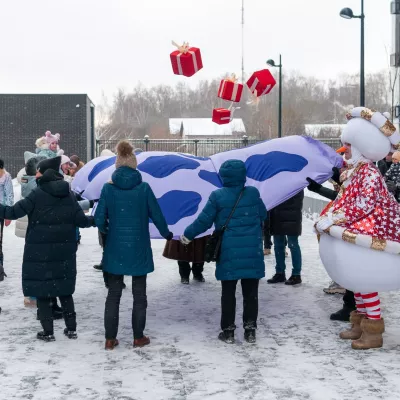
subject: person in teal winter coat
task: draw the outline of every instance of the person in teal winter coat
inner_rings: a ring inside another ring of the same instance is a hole
[[[132,290],[134,300],[132,314],[132,325],[134,336],[134,347],[141,347],[150,343],[150,339],[143,334],[146,321],[147,298],[146,293],[146,282],[147,274],[154,271],[154,267],[149,228],[149,218],[153,222],[163,237],[170,241],[173,236],[169,229],[156,198],[150,186],[142,180],[140,172],[136,169],[137,163],[132,146],[126,141],[121,141],[117,147],[116,169],[112,176],[112,182],[104,184],[95,215],[96,225],[101,232],[107,235],[103,259],[103,270],[108,273],[108,294],[105,307],[105,326],[106,350],[113,350],[118,344],[117,338],[119,319],[119,306],[123,288],[123,281],[124,275],[132,276]]]
[[[199,216],[185,231],[181,239],[183,243],[187,244],[199,235],[207,231],[215,224],[215,229],[220,230],[226,222],[242,190],[242,196],[223,236],[220,257],[216,267],[216,278],[222,282],[222,311],[220,340],[229,343],[234,343],[236,302],[235,293],[238,280],[241,280],[244,306],[243,321],[245,332],[245,339],[249,342],[254,343],[258,312],[258,288],[259,280],[265,276],[265,269],[263,249],[263,223],[267,216],[267,210],[260,197],[259,191],[254,187],[245,187],[246,179],[246,166],[241,160],[229,160],[222,164],[219,173],[223,183],[223,188],[215,191],[211,194],[207,204]]]

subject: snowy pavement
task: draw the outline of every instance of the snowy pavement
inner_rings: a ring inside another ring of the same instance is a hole
[[[148,278],[148,319],[146,332],[153,341],[149,347],[133,351],[130,318],[132,304],[131,283],[126,279],[128,287],[121,302],[120,330],[119,334],[120,346],[113,352],[104,352],[103,310],[106,293],[101,274],[92,269],[92,265],[100,260],[101,251],[97,242],[97,231],[93,229],[84,231],[78,255],[78,278],[75,299],[78,318],[78,341],[70,341],[62,336],[63,322],[56,321],[56,343],[42,343],[34,339],[40,325],[35,318],[35,310],[24,308],[21,290],[20,269],[24,241],[15,237],[13,225],[4,231],[5,267],[9,277],[0,286],[0,305],[3,309],[0,319],[0,399],[63,400],[143,400],[190,400],[194,399],[237,400],[301,399],[320,400],[373,399],[396,400],[400,399],[400,383],[398,378],[400,369],[400,297],[397,292],[382,295],[387,328],[383,349],[360,352],[352,351],[349,343],[339,339],[338,334],[347,324],[329,321],[329,314],[342,306],[340,297],[325,295],[321,290],[330,281],[319,259],[317,242],[310,221],[306,221],[301,242],[304,260],[303,285],[294,288],[281,285],[269,286],[264,279],[260,284],[259,301],[260,305],[258,339],[257,345],[244,344],[240,318],[242,297],[238,289],[237,332],[237,344],[232,346],[223,344],[216,339],[219,330],[220,308],[220,286],[214,277],[214,266],[207,265],[205,270],[206,284],[192,283],[188,287],[180,284],[177,265],[173,262],[162,258],[163,241],[155,241],[153,245],[156,269]],[[266,259],[268,278],[274,271],[273,256]]]

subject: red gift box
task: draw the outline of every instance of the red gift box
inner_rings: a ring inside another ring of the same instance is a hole
[[[234,102],[240,102],[242,94],[243,89],[243,85],[239,83],[236,82],[237,80],[234,74],[232,77],[228,79],[221,80],[220,86],[218,92],[218,97],[222,98],[222,99]]]
[[[200,49],[195,47],[191,47],[185,42],[181,47],[174,42],[172,43],[179,48],[178,50],[171,53],[170,56],[172,66],[174,74],[179,75],[183,75],[187,77],[191,77],[203,67]]]
[[[273,88],[276,84],[276,81],[268,69],[263,70],[254,72],[250,78],[247,82],[247,86],[248,86],[251,92],[257,95],[257,97],[268,94]],[[257,91],[257,93],[254,92]]]
[[[212,121],[220,125],[225,124],[227,124],[231,122],[231,110],[230,110],[223,108],[216,108],[218,109],[213,109]]]

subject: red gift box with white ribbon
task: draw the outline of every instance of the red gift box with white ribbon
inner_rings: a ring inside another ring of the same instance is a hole
[[[276,81],[268,69],[263,70],[254,72],[251,76],[249,80],[247,81],[247,85],[252,93],[259,97],[263,95],[269,94],[273,88],[276,84]]]
[[[235,102],[240,102],[242,94],[243,89],[243,85],[239,83],[237,83],[237,79],[234,73],[231,77],[223,80],[221,80],[220,86],[218,92],[218,97],[219,97],[225,100]]]
[[[212,121],[220,125],[225,124],[227,124],[231,122],[231,110],[223,108],[216,108],[218,109],[213,109]]]
[[[171,62],[174,74],[189,77],[193,76],[196,73],[203,67],[200,49],[195,47],[189,47],[189,44],[185,42],[182,46],[179,45],[174,42],[171,43],[179,49],[170,54]]]

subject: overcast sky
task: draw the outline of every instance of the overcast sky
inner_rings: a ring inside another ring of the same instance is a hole
[[[109,96],[119,87],[130,89],[140,81],[146,85],[173,84],[183,79],[194,85],[201,79],[216,77],[227,72],[241,73],[241,0],[0,0],[0,35],[1,53],[0,72],[0,93],[87,93],[95,103],[100,101],[102,90]],[[284,68],[323,78],[335,77],[342,72],[359,72],[360,21],[340,19],[339,12],[343,7],[352,7],[355,13],[360,13],[360,0],[245,0],[245,68],[248,73],[263,68],[268,57],[278,59],[278,53],[282,52]],[[366,72],[387,68],[388,62],[385,46],[390,55],[391,37],[390,0],[365,0],[366,26]],[[204,68],[192,78],[183,78],[173,75],[168,54],[174,50],[170,40],[181,42],[185,40],[202,50]]]

